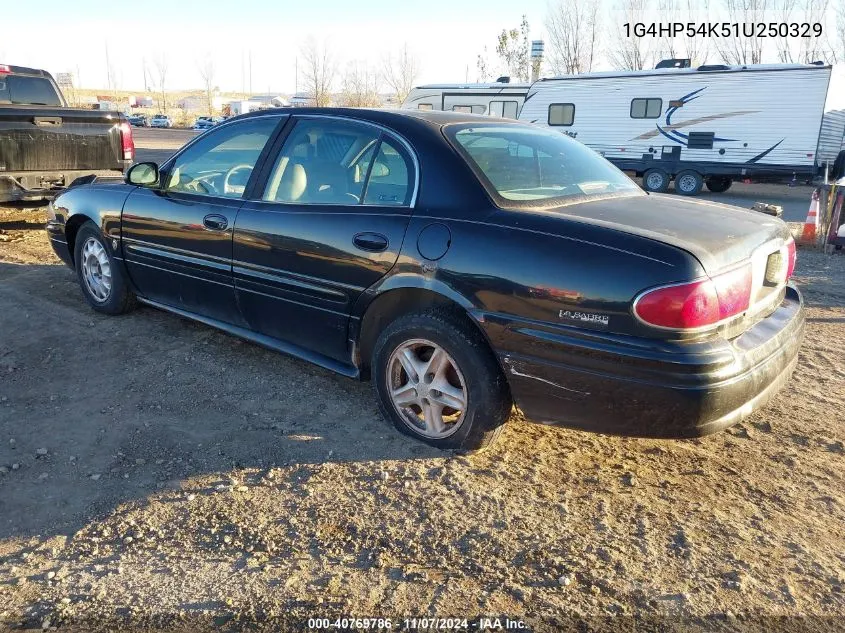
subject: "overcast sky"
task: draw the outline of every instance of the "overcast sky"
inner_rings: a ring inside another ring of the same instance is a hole
[[[496,73],[505,71],[495,67],[495,37],[504,28],[517,28],[525,13],[531,27],[530,39],[544,39],[548,0],[174,0],[107,3],[97,0],[38,0],[34,3],[4,2],[0,62],[48,69],[51,73],[74,72],[81,87],[107,87],[106,48],[115,73],[116,87],[126,90],[144,89],[143,68],[153,76],[153,58],[163,52],[170,63],[166,85],[170,89],[200,88],[199,62],[208,57],[214,61],[216,85],[225,91],[249,89],[249,60],[252,56],[252,92],[293,92],[297,85],[295,67],[302,45],[310,35],[329,45],[341,70],[348,61],[359,60],[378,65],[388,52],[397,51],[406,43],[420,61],[419,83],[476,81],[476,58],[486,45]],[[616,31],[625,20],[625,14],[615,9],[618,0],[603,0],[602,19],[606,33]],[[727,20],[720,0],[710,0],[709,14],[683,15],[683,19]],[[594,70],[609,69],[608,63],[601,58]],[[648,11],[649,20],[659,19],[660,11]],[[708,61],[719,62],[718,56],[712,52]]]

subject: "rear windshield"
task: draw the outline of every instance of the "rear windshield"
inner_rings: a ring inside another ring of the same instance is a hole
[[[0,102],[24,105],[62,106],[61,100],[52,83],[47,78],[16,75],[0,76]]]
[[[446,126],[446,135],[466,157],[493,198],[510,205],[523,206],[547,206],[573,199],[621,193],[634,194],[642,192],[630,178],[592,150],[564,134],[546,128],[515,124],[465,124]]]

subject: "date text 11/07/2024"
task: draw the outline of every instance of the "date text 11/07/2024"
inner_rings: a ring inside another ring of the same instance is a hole
[[[527,630],[528,626],[523,620],[504,617],[452,618],[409,617],[398,619],[380,617],[368,618],[360,618],[343,617],[339,618],[308,618],[308,628],[314,630],[360,630],[383,631],[389,630],[408,631],[488,631]]]
[[[757,22],[749,23],[727,22],[685,22],[647,23],[623,23],[625,37],[643,37],[664,38],[684,37],[735,38],[741,37],[754,38],[819,38],[823,33],[822,23],[794,22]]]

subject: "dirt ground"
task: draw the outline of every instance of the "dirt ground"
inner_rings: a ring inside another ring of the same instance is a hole
[[[509,616],[536,630],[638,629],[644,618],[660,631],[686,624],[697,630],[843,630],[845,623],[845,256],[800,250],[797,277],[809,306],[807,335],[794,379],[767,408],[727,432],[697,440],[667,441],[616,438],[530,424],[515,417],[490,451],[466,457],[441,453],[398,435],[380,415],[369,387],[148,307],[116,319],[96,314],[85,305],[72,272],[56,263],[43,232],[44,210],[0,208],[0,628],[235,630],[246,625],[277,630],[309,629],[308,617],[391,617],[400,630],[407,615],[468,618],[468,630],[479,630],[479,618]]]

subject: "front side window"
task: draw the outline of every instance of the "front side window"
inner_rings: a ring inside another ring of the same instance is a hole
[[[564,134],[548,129],[516,124],[452,125],[446,127],[447,137],[465,157],[489,193],[504,206],[536,206],[538,201],[551,204],[564,203],[567,199],[613,194],[644,195],[630,178],[590,149]]]
[[[662,99],[658,98],[637,98],[632,100],[630,108],[630,118],[645,118],[649,119],[654,118],[659,118],[662,110]]]
[[[548,117],[548,125],[553,126],[570,126],[574,124],[575,106],[571,103],[564,103],[560,104],[552,104],[549,106]]]
[[[170,191],[231,198],[242,198],[249,179],[261,153],[279,122],[279,117],[262,117],[243,121],[218,128],[203,135],[183,153],[178,156],[166,176],[166,190]]]

